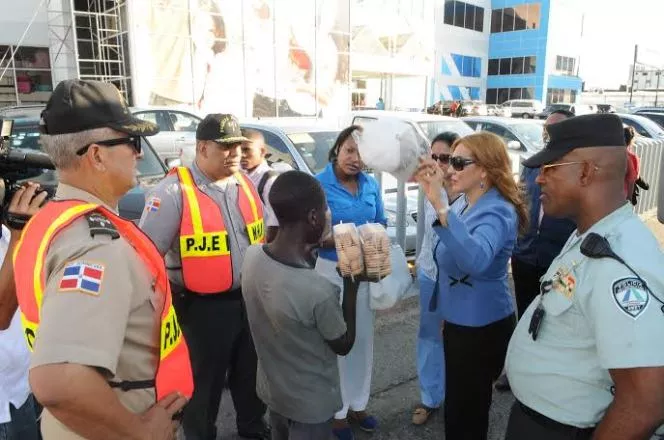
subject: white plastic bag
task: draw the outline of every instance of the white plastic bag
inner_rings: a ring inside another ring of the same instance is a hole
[[[361,245],[361,239],[355,224],[351,223],[343,223],[333,226],[333,232],[338,260],[338,267],[342,277],[351,276],[356,276],[361,275],[364,271],[364,263]]]
[[[357,143],[362,160],[368,167],[378,172],[388,172],[398,179],[406,181],[412,176],[418,164],[418,158],[427,153],[428,146],[422,142],[412,126],[405,121],[395,118],[385,117],[364,125],[361,133],[357,131],[353,133],[354,138]]]
[[[379,282],[369,284],[370,302],[370,308],[374,310],[383,310],[391,308],[400,301],[406,298],[413,281],[410,273],[405,255],[403,251],[399,245],[392,245],[390,250],[391,274],[383,279]]]

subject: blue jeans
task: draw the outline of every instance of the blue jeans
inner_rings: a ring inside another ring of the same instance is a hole
[[[39,433],[33,395],[30,395],[24,404],[18,409],[10,404],[10,412],[11,422],[0,424],[0,440],[39,440]]]
[[[421,403],[431,408],[440,408],[445,396],[445,370],[444,353],[441,326],[442,319],[439,306],[434,312],[429,312],[429,303],[436,283],[418,270],[418,276],[420,291],[420,323],[417,344],[417,366],[421,395]]]

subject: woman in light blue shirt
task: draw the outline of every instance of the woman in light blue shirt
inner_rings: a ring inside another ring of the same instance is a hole
[[[428,158],[423,160],[417,172],[417,179],[437,214],[433,228],[439,240],[435,255],[438,265],[438,305],[445,323],[443,335],[446,373],[445,424],[446,439],[487,439],[489,411],[492,397],[492,385],[502,371],[508,343],[515,324],[514,307],[508,282],[507,266],[519,232],[527,230],[528,212],[519,188],[513,177],[506,146],[502,139],[492,133],[480,132],[463,137],[454,143],[450,160],[449,183],[451,191],[465,194],[459,209],[451,210],[442,197],[444,177],[437,164]]]
[[[357,225],[373,223],[387,224],[379,185],[373,177],[362,171],[364,167],[360,157],[358,147],[352,135],[356,130],[360,130],[360,126],[350,126],[340,133],[329,154],[329,163],[325,169],[316,176],[325,192],[332,219],[332,225],[342,223],[353,223]],[[369,432],[375,430],[377,423],[376,419],[365,411],[369,400],[373,360],[374,314],[369,305],[369,284],[362,281],[357,294],[356,331],[355,343],[349,354],[344,357],[339,357],[340,381],[343,404],[343,408],[335,414],[334,433],[339,440],[353,440],[353,433],[347,420],[349,418],[358,423],[361,430]],[[327,278],[341,286],[343,281],[336,271],[337,259],[333,238],[329,238],[322,243],[316,269]]]
[[[444,400],[445,390],[445,375],[443,345],[441,329],[442,319],[439,306],[432,311],[429,310],[432,295],[435,289],[438,270],[433,254],[434,249],[438,243],[438,238],[431,225],[436,220],[436,213],[431,203],[425,202],[425,231],[417,261],[417,273],[419,285],[420,301],[420,320],[417,341],[417,367],[420,390],[421,402],[415,409],[412,416],[412,424],[421,425],[426,423],[432,412],[438,409]],[[431,156],[443,173],[447,173],[451,152],[451,146],[460,137],[454,132],[444,132],[434,138],[431,145],[432,152]],[[442,197],[454,200],[456,196],[443,191]]]

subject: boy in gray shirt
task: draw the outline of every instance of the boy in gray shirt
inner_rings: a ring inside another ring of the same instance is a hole
[[[259,397],[269,406],[273,440],[328,439],[332,432],[331,418],[342,405],[336,355],[346,355],[352,348],[355,338],[356,298],[359,280],[344,279],[343,305],[339,305],[339,288],[314,271],[315,259],[313,254],[321,238],[329,229],[329,218],[324,192],[316,179],[300,171],[291,171],[278,176],[270,192],[269,200],[280,226],[275,239],[269,244],[252,246],[247,250],[242,268],[242,289],[250,326],[258,357],[257,390]]]

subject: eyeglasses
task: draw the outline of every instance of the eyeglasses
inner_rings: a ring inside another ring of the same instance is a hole
[[[444,164],[448,164],[450,160],[450,154],[441,154],[439,155],[435,154],[431,154],[431,158],[435,161],[437,161]]]
[[[574,161],[570,162],[556,163],[544,165],[540,167],[540,174],[544,174],[547,170],[557,167],[570,165],[577,164],[582,164],[585,162],[579,161]]]
[[[528,332],[531,336],[534,341],[536,341],[541,327],[542,322],[545,316],[545,311],[542,302],[543,298],[552,288],[553,283],[550,279],[540,284],[540,296],[539,303],[534,311],[529,324]]]
[[[467,166],[475,163],[475,161],[471,159],[462,157],[460,156],[455,156],[450,158],[449,162],[453,169],[457,171],[462,171]]]
[[[137,154],[141,154],[141,138],[138,136],[132,136],[128,137],[108,140],[97,141],[87,145],[78,150],[77,150],[76,154],[80,156],[84,155],[88,150],[90,146],[95,145],[99,145],[107,147],[111,147],[121,145],[129,145],[134,149]]]

